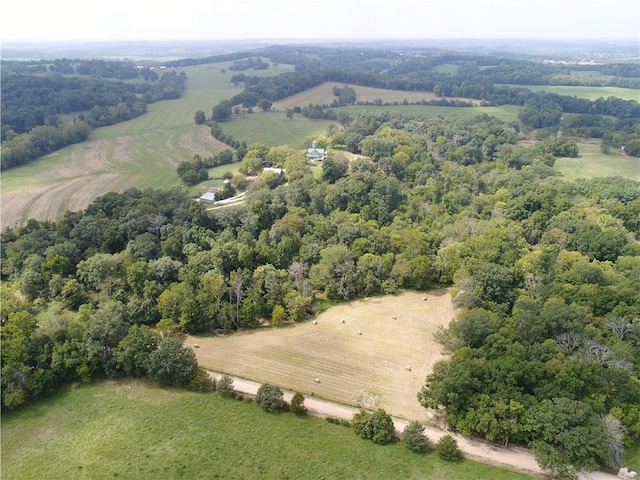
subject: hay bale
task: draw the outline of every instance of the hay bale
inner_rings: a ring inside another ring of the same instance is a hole
[[[410,365],[408,365],[404,368],[408,371],[411,371],[412,369]]]
[[[197,343],[192,346],[195,348],[199,348],[199,343],[198,345]]]
[[[345,324],[343,323],[345,323],[345,319],[343,319],[345,318],[341,319],[341,323]]]
[[[313,323],[313,325],[317,325],[317,321],[315,320],[311,323]]]
[[[363,334],[362,333],[361,330],[358,330],[357,333],[359,335]]]
[[[423,298],[423,301],[426,301],[427,299],[427,298],[425,295]]]
[[[391,318],[392,320],[396,320],[397,319],[396,315],[392,315]]]
[[[314,379],[315,383],[320,383],[320,379],[317,377]]]

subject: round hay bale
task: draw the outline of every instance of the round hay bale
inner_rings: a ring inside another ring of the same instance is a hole
[[[358,330],[357,333],[359,335],[363,334],[362,333],[361,330]]]
[[[397,319],[396,315],[392,315],[391,318],[392,320],[396,320]]]
[[[345,324],[343,323],[345,323],[345,319],[343,319],[345,318],[341,319],[341,323]]]
[[[317,325],[317,321],[315,320],[311,323],[313,323],[313,325]]]
[[[320,379],[317,377],[314,379],[315,383],[320,383]]]
[[[411,371],[412,369],[410,365],[408,365],[404,368],[408,371]]]
[[[197,343],[192,346],[195,348],[199,348],[199,343],[198,345]]]
[[[425,295],[423,298],[423,301],[426,301],[427,299],[427,298]]]

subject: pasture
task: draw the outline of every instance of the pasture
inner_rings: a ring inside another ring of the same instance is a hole
[[[553,168],[559,172],[569,180],[581,178],[587,179],[594,178],[619,176],[640,182],[640,158],[628,156],[621,151],[612,149],[610,153],[606,154],[601,151],[600,145],[600,141],[594,140],[578,142],[579,150],[579,158],[557,158]]]
[[[180,161],[191,159],[195,155],[208,156],[228,147],[212,138],[207,127],[194,125],[194,113],[200,108],[209,115],[212,107],[222,99],[229,98],[243,89],[228,82],[234,72],[228,70],[231,62],[182,68],[188,75],[187,88],[182,98],[158,102],[150,105],[146,114],[128,121],[94,130],[87,141],[70,146],[23,166],[2,172],[0,200],[0,228],[24,224],[27,219],[55,220],[68,210],[82,210],[95,198],[111,191],[120,191],[130,187],[163,189],[181,184],[174,169]],[[279,65],[268,70],[251,72],[252,75],[274,75],[294,68],[289,65]]]
[[[428,412],[418,403],[417,394],[436,361],[443,358],[440,345],[434,341],[433,334],[441,324],[447,326],[455,314],[448,291],[443,289],[426,292],[406,292],[398,295],[362,299],[335,306],[321,313],[316,319],[317,325],[310,321],[284,328],[243,331],[226,337],[187,337],[185,345],[199,344],[199,348],[195,349],[199,364],[205,368],[257,381],[274,383],[285,389],[297,391],[350,405],[384,409],[395,416],[409,420],[428,420]]]
[[[223,398],[216,394],[199,394],[180,390],[159,388],[143,380],[125,379],[96,382],[85,386],[67,388],[52,396],[13,412],[2,412],[2,480],[25,479],[90,479],[119,478],[135,480],[184,478],[271,479],[325,478],[376,479],[429,479],[523,480],[531,477],[469,460],[454,464],[441,461],[433,451],[424,455],[415,454],[400,443],[383,447],[357,437],[350,429],[313,417],[298,418],[291,414],[270,415],[253,404]]]

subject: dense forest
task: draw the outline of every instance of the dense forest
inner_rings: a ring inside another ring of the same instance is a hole
[[[82,61],[55,61],[48,66],[42,62],[31,65],[20,62],[3,62],[1,79],[2,99],[2,153],[1,168],[5,169],[20,165],[74,143],[79,143],[87,138],[92,128],[117,123],[145,114],[148,104],[160,100],[180,98],[186,86],[186,74],[169,71],[160,74],[148,68],[138,69],[126,62]],[[141,75],[145,81],[136,83],[126,83],[112,78],[131,79]],[[61,115],[77,114],[72,120],[64,120]]]
[[[546,467],[615,465],[621,461],[625,443],[640,437],[640,385],[637,374],[640,363],[640,242],[640,191],[636,182],[619,178],[565,182],[553,173],[555,137],[531,147],[516,145],[516,129],[485,115],[474,119],[410,118],[381,112],[358,115],[349,128],[362,130],[358,149],[370,158],[349,163],[338,152],[322,165],[322,177],[316,180],[300,153],[289,147],[250,147],[242,164],[265,158],[286,169],[286,180],[265,174],[249,187],[244,204],[211,212],[177,192],[131,190],[99,197],[83,212],[70,212],[57,223],[36,222],[2,233],[2,403],[11,408],[74,380],[128,374],[145,375],[160,338],[144,343],[157,330],[166,334],[229,331],[260,326],[262,319],[272,319],[272,325],[303,321],[313,314],[317,295],[336,301],[413,289],[452,286],[459,314],[450,327],[437,335],[453,356],[437,364],[419,397],[425,406],[443,409],[446,421],[460,433],[484,435],[488,440],[529,444]],[[558,436],[544,418],[558,418],[565,436]],[[190,383],[189,375],[180,377],[180,384]]]

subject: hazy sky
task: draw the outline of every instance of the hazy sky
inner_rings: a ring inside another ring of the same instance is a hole
[[[393,38],[457,38],[638,39],[640,35],[640,1],[636,0],[177,0],[97,0],[8,0],[0,8],[0,36],[6,40],[129,40],[220,39]]]

